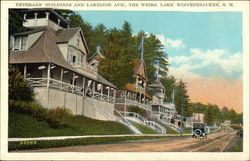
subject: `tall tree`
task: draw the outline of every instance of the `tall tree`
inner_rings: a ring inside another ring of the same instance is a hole
[[[182,105],[183,103],[183,110],[184,114],[186,113],[187,109],[186,109],[189,103],[189,97],[187,91],[188,93],[186,85],[181,79],[177,84],[177,87],[175,89],[176,93],[175,91],[175,103],[176,109],[178,114],[181,114]],[[183,98],[183,102],[182,100]]]

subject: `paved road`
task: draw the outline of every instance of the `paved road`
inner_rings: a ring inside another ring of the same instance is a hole
[[[157,140],[149,141],[134,142],[130,142],[111,144],[97,145],[81,146],[77,146],[57,148],[53,148],[36,150],[32,150],[32,152],[218,152],[222,151],[229,145],[231,140],[236,136],[236,132],[232,130],[228,131],[221,130],[221,131],[214,133],[210,134],[207,139],[200,139],[189,137],[182,137]]]

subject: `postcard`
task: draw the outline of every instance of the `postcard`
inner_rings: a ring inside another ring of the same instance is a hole
[[[1,159],[6,160],[166,160],[249,160],[249,32],[249,3],[244,1],[60,1],[2,1],[1,6],[1,140]]]

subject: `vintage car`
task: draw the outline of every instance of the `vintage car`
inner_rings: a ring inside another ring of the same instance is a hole
[[[200,123],[196,122],[198,123],[193,123],[192,137],[195,138],[200,137],[207,138],[208,131],[207,127],[205,123]]]

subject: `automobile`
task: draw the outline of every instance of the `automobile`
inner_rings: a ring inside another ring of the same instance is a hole
[[[192,136],[193,138],[204,137],[202,138],[207,138],[208,130],[208,129],[205,123],[195,122],[194,124],[193,122]]]
[[[240,135],[238,136],[243,137],[243,129],[241,129],[237,131],[237,135]]]

